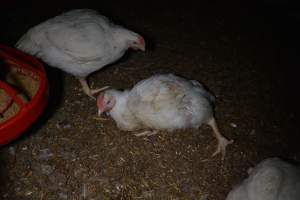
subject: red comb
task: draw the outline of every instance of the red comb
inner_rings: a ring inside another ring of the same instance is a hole
[[[141,35],[139,38],[140,45],[141,43],[144,47],[145,45],[145,41],[143,37]]]
[[[102,107],[103,109],[104,104],[103,106],[104,102],[104,96],[103,95],[99,95],[97,98],[97,107],[101,109]]]

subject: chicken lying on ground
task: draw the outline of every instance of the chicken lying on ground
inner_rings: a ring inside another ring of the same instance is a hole
[[[122,27],[114,24],[105,17],[92,10],[85,9],[73,10],[48,20],[32,28],[17,42],[16,47],[23,51],[40,58],[49,65],[53,66],[73,75],[79,79],[85,93],[90,96],[107,87],[95,90],[91,90],[86,80],[88,75],[115,61],[125,54],[128,48],[145,51],[145,41],[140,35]]]
[[[300,200],[300,166],[295,165],[282,160],[278,158],[270,158],[265,160],[260,163],[253,169],[248,170],[249,177],[231,191],[225,200]]]
[[[218,141],[218,147],[213,156],[221,152],[224,159],[226,151],[226,146],[234,141],[228,140],[224,137],[220,133],[215,120],[213,109],[214,97],[198,82],[194,80],[188,80],[171,74],[155,75],[138,83],[130,90],[120,91],[112,89],[105,91],[99,95],[97,99],[98,114],[107,113],[115,120],[118,127],[123,130],[130,131],[147,128],[153,130],[155,134],[159,130],[166,130],[171,131],[179,129],[192,128],[199,128],[204,122],[213,128],[213,132]],[[136,135],[146,135],[142,133]]]

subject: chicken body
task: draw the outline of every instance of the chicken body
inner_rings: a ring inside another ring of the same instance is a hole
[[[100,90],[91,91],[85,79],[88,75],[117,60],[125,53],[128,48],[145,50],[145,44],[144,40],[140,35],[122,27],[112,23],[107,18],[92,10],[86,9],[73,10],[48,20],[32,28],[17,42],[16,47],[21,50],[30,54],[38,57],[51,66],[56,67],[64,71],[77,77],[80,81],[85,92],[90,95]]]
[[[300,200],[300,166],[293,165],[278,158],[270,158],[265,160],[260,163],[253,169],[249,170],[249,177],[231,191],[227,196],[226,200]]]
[[[214,117],[213,110],[214,96],[209,93],[199,82],[193,80],[189,80],[170,74],[159,74],[151,77],[138,83],[130,90],[121,91],[113,90],[106,90],[103,94],[99,95],[97,101],[99,112],[107,112],[114,120],[120,129],[130,131],[147,128],[154,130],[163,130],[172,131],[180,129],[193,128],[198,128],[204,123],[210,125],[213,129],[215,136],[218,140],[218,147],[214,155],[215,155],[221,152],[224,158],[226,146],[232,143],[232,140],[228,141],[219,131]]]

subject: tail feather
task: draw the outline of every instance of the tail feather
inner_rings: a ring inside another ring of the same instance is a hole
[[[195,80],[191,80],[191,83],[195,86],[197,86],[201,88],[200,93],[201,91],[201,94],[207,98],[214,104],[216,101],[216,99],[215,95],[214,95],[208,91],[207,87],[206,87],[202,84],[199,82]]]
[[[20,50],[27,53],[35,56],[39,54],[40,49],[37,43],[33,40],[32,40],[31,36],[27,33],[28,34],[23,35],[20,39],[16,44],[15,47]]]

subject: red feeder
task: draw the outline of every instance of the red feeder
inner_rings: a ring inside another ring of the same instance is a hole
[[[9,97],[7,103],[1,111],[0,109],[0,113],[2,113],[9,109],[12,104],[16,103],[19,108],[15,115],[9,118],[5,121],[0,123],[0,146],[8,143],[20,136],[23,132],[33,124],[41,114],[45,107],[47,103],[48,88],[46,74],[43,65],[39,61],[32,57],[22,52],[17,50],[0,44],[0,64],[4,64],[7,68],[14,68],[17,72],[35,79],[38,80],[38,88],[33,97],[31,97],[29,102],[25,102],[17,93],[15,89],[5,82],[0,80],[0,87],[7,95]]]

